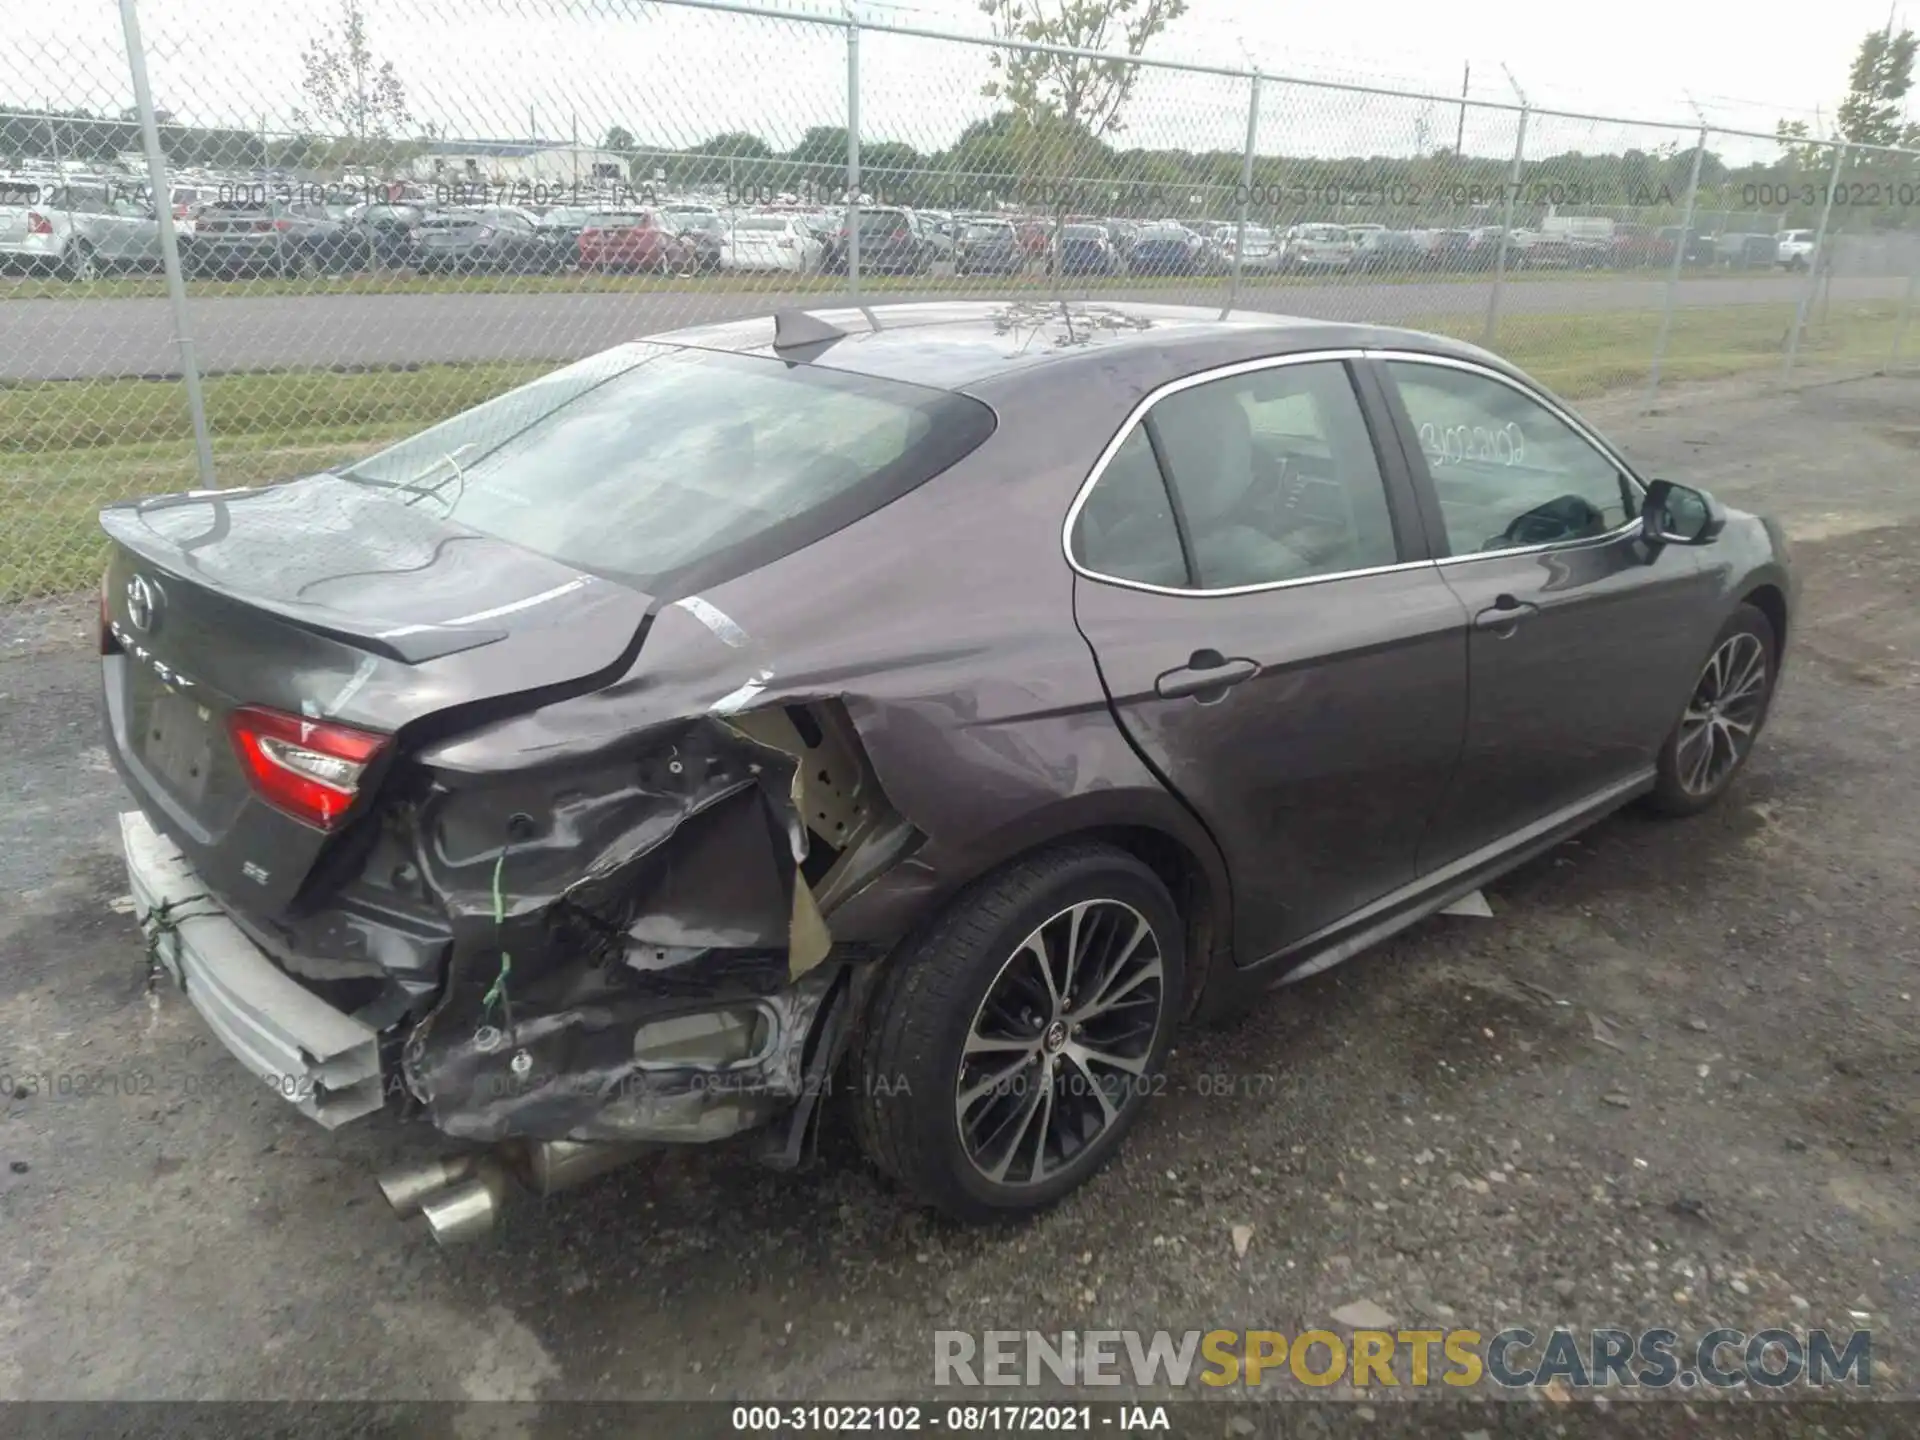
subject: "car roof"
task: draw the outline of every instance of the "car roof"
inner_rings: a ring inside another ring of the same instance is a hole
[[[649,341],[747,354],[759,354],[944,389],[963,390],[1038,366],[1074,363],[1103,364],[1122,351],[1148,352],[1162,360],[1166,380],[1206,367],[1224,350],[1250,357],[1329,349],[1412,349],[1511,368],[1475,346],[1420,332],[1254,311],[1125,302],[1031,301],[950,301],[805,311],[808,319],[842,331],[842,338],[775,351],[775,317],[721,322],[648,337]]]

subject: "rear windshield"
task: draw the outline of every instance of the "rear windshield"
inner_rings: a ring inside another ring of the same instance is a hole
[[[995,423],[989,407],[950,392],[768,358],[637,342],[566,367],[340,471],[348,479],[398,491],[460,524],[661,595],[680,584],[712,584],[827,535],[939,473],[986,440]]]

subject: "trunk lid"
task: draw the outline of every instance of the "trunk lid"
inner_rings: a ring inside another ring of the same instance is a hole
[[[351,815],[364,814],[395,756],[419,738],[553,694],[591,688],[629,663],[652,601],[640,592],[437,517],[430,498],[323,475],[253,491],[201,492],[109,507],[101,515],[113,548],[103,584],[103,610],[119,650],[103,660],[110,752],[147,812],[185,851],[212,890],[244,909],[270,914],[289,905],[332,835],[267,805],[254,791],[227,731],[232,711],[250,705],[394,736],[364,779]]]

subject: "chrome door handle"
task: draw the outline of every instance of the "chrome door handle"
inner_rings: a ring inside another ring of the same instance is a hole
[[[1539,607],[1531,603],[1518,601],[1514,596],[1504,594],[1497,597],[1493,605],[1478,612],[1473,616],[1473,627],[1477,630],[1491,633],[1500,639],[1513,634],[1523,620],[1538,614]]]
[[[1261,669],[1257,662],[1246,658],[1227,659],[1212,651],[1199,651],[1194,654],[1187,666],[1168,671],[1156,678],[1155,693],[1166,699],[1193,697],[1201,703],[1213,703],[1224,697],[1228,689],[1254,676]]]

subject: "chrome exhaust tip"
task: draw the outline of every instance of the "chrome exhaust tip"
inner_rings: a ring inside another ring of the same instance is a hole
[[[378,1184],[385,1198],[397,1214],[406,1218],[420,1211],[424,1202],[437,1193],[470,1177],[474,1172],[478,1155],[472,1152],[437,1158],[391,1171],[378,1178]]]
[[[497,1170],[484,1170],[473,1178],[443,1189],[424,1200],[418,1207],[435,1241],[443,1247],[466,1243],[482,1238],[492,1230],[502,1207],[505,1176]]]

